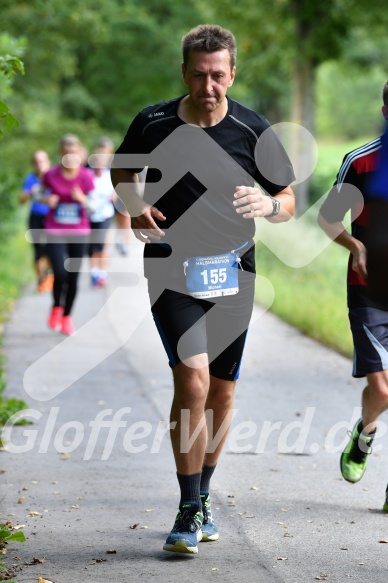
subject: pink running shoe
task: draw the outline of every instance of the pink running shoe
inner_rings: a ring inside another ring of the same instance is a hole
[[[63,316],[62,320],[61,333],[67,335],[73,335],[76,331],[76,329],[73,324],[70,316]]]
[[[48,326],[52,329],[58,331],[61,329],[63,314],[63,308],[61,307],[53,307],[50,314],[48,321]]]

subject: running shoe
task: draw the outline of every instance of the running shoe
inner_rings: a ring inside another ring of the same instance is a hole
[[[383,511],[388,513],[388,486],[387,484],[386,493],[385,502],[383,506]]]
[[[367,436],[359,432],[360,418],[355,425],[352,433],[349,432],[350,440],[341,456],[340,463],[341,473],[345,480],[352,483],[356,483],[363,477],[368,459],[368,457],[372,450],[371,447],[373,440],[373,436]]]
[[[99,273],[97,272],[92,272],[91,275],[91,286],[93,287],[97,287],[99,284]]]
[[[46,276],[45,281],[45,291],[52,291],[54,282],[54,276],[53,274],[49,272]]]
[[[76,331],[76,329],[73,324],[70,316],[63,316],[62,320],[61,333],[67,335],[73,335]]]
[[[116,245],[116,247],[119,252],[122,256],[124,256],[128,255],[128,250],[127,246],[123,243],[122,242],[118,242]]]
[[[218,530],[216,526],[212,517],[211,502],[209,493],[200,494],[202,505],[203,520],[201,529],[202,531],[202,542],[214,541],[218,540],[219,536]]]
[[[37,292],[42,293],[52,291],[53,286],[54,276],[51,274],[47,274],[47,275],[40,279],[38,283]]]
[[[63,308],[61,307],[55,307],[57,306],[53,307],[49,316],[48,322],[48,326],[52,329],[58,331],[61,329],[62,324],[63,312]]]
[[[40,278],[38,282],[37,289],[38,293],[43,293],[47,291],[46,288],[45,277],[41,279]]]
[[[203,514],[199,511],[197,503],[192,502],[188,502],[181,505],[174,524],[173,528],[169,534],[163,547],[164,550],[169,551],[183,553],[189,553],[193,554],[198,553],[197,543],[202,540],[202,534],[201,527],[203,520]]]

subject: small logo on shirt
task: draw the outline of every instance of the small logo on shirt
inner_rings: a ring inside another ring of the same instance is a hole
[[[148,118],[149,117],[150,118],[159,116],[163,116],[164,114],[164,112],[154,112],[156,113],[151,114],[153,113],[149,114]]]
[[[229,375],[232,375],[234,372],[236,368],[237,364],[237,362],[234,362],[229,372]]]

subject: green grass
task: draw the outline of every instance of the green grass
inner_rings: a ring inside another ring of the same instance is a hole
[[[2,253],[2,259],[0,265],[0,324],[3,324],[7,318],[15,300],[19,295],[21,287],[33,278],[32,259],[32,252],[31,245],[26,242],[24,234],[25,233],[24,222],[25,217],[24,213],[15,223],[10,235],[6,239],[1,241]]]
[[[273,303],[270,309],[282,319],[294,326],[309,336],[349,357],[352,353],[352,343],[347,314],[346,295],[346,275],[347,255],[346,251],[331,244],[324,252],[305,267],[295,268],[286,265],[260,242],[256,251],[257,273],[268,279],[274,288],[275,295]],[[256,301],[267,303],[267,298],[262,298],[259,286],[257,286],[256,295]]]
[[[8,317],[16,299],[20,293],[21,288],[34,277],[32,267],[32,250],[30,245],[26,241],[24,235],[25,216],[23,213],[15,222],[12,227],[7,230],[10,234],[1,241],[2,253],[2,260],[0,266],[0,384],[0,425],[4,424],[10,416],[22,409],[26,408],[26,404],[20,400],[7,398],[4,394],[6,383],[6,377],[4,368],[5,356],[1,347],[2,341],[3,326]]]

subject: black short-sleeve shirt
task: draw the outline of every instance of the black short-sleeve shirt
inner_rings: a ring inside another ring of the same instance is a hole
[[[155,193],[155,184],[163,174],[163,168],[148,168],[144,196],[144,200],[157,207],[167,218],[158,224],[166,233],[162,244],[149,244],[145,246],[145,258],[171,256],[165,264],[165,272],[173,276],[180,272],[185,258],[194,256],[220,254],[237,248],[253,238],[255,231],[255,220],[246,220],[236,213],[233,195],[237,185],[254,186],[255,181],[269,194],[273,195],[282,190],[294,180],[292,165],[284,149],[265,117],[229,98],[227,115],[216,126],[201,128],[186,123],[177,115],[180,97],[168,102],[162,102],[146,108],[136,116],[116,154],[146,154],[155,153],[157,148],[163,148],[163,164],[170,165],[178,178],[167,190]],[[128,170],[141,171],[128,165]],[[147,278],[151,276],[150,270],[146,269]]]

